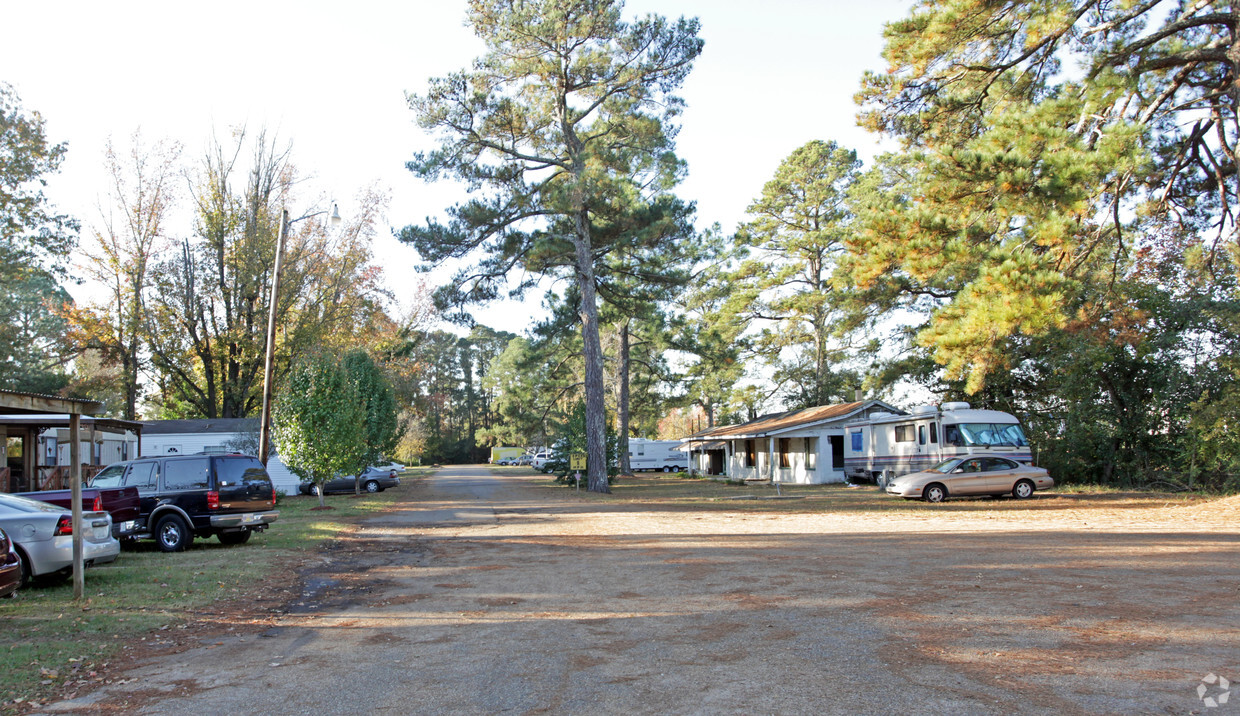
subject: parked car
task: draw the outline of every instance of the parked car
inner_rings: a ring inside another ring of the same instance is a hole
[[[510,466],[518,464],[518,457],[504,457],[498,460],[496,464],[500,466]]]
[[[33,577],[70,574],[73,563],[72,513],[62,507],[16,495],[0,493],[0,526],[15,544],[23,583]],[[111,518],[105,511],[83,512],[83,559],[87,566],[115,561],[120,552],[120,543],[112,534]]]
[[[12,597],[23,584],[22,563],[13,543],[6,533],[0,528],[0,556],[4,557],[0,563],[0,597]]]
[[[246,543],[253,533],[264,530],[278,519],[279,512],[275,508],[275,492],[267,471],[256,457],[238,454],[211,455],[197,454],[146,458],[116,463],[105,468],[99,475],[122,473],[121,485],[138,488],[140,501],[139,530],[135,537],[155,539],[160,549],[166,552],[182,551],[190,545],[195,537],[209,538],[216,535],[222,543],[230,545]]]
[[[371,493],[377,493],[389,488],[398,487],[401,483],[396,471],[385,467],[368,467],[360,476],[362,490]],[[329,494],[335,492],[354,492],[356,483],[355,475],[338,475],[324,483],[325,492]],[[319,495],[319,486],[312,481],[306,480],[299,483],[299,493],[307,495]]]
[[[405,466],[401,464],[393,462],[377,465],[369,469],[373,469],[383,471],[389,471],[399,473],[405,470]]]
[[[929,502],[940,502],[949,497],[977,495],[1001,496],[1009,494],[1018,499],[1030,498],[1035,491],[1052,488],[1055,484],[1045,469],[1026,465],[1003,457],[985,456],[964,456],[945,460],[929,470],[905,475],[894,479],[886,487],[886,493],[910,499],[920,498]]]
[[[535,456],[527,453],[517,457],[514,463],[515,465],[526,466],[530,465]]]
[[[138,521],[140,514],[140,497],[136,487],[122,487],[123,467],[110,466],[91,479],[90,485],[82,487],[82,510],[87,511],[106,511],[111,515],[113,536],[121,540],[141,533]],[[49,503],[72,510],[72,489],[59,490],[15,493],[35,500]]]

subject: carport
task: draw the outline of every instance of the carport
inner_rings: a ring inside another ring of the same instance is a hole
[[[81,439],[81,420],[83,415],[92,416],[102,411],[103,407],[100,402],[0,390],[0,411],[6,414],[67,416],[70,441],[70,481],[73,494],[72,507],[74,564],[73,569],[74,599],[81,599],[84,594],[84,572],[82,538],[81,469],[80,443]],[[32,431],[28,427],[23,434],[23,459],[29,467],[27,474],[33,474],[34,462],[34,440]],[[0,424],[0,434],[7,451],[8,427]]]

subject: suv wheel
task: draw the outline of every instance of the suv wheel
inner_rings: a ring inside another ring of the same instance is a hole
[[[378,482],[374,480],[368,480],[364,486],[365,490],[370,493],[376,493],[380,491],[380,487]]]
[[[174,514],[169,514],[160,518],[156,524],[154,535],[161,551],[168,552],[176,552],[183,551],[193,541],[188,526],[182,518]]]

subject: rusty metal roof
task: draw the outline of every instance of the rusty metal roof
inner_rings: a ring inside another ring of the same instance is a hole
[[[869,408],[877,406],[896,412],[901,411],[878,400],[863,401],[828,405],[762,416],[753,421],[737,425],[710,428],[688,436],[683,440],[694,442],[705,440],[763,437],[815,424],[848,418]]]

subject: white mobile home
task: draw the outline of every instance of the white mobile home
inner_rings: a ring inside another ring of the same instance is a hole
[[[223,419],[168,420],[143,421],[140,446],[141,456],[231,452],[236,441],[248,438],[257,446],[258,418],[230,418]],[[289,470],[280,460],[278,454],[271,452],[266,469],[276,490],[287,495],[297,495],[300,478]]]
[[[681,449],[681,441],[677,440],[664,441],[635,438],[629,439],[629,460],[630,468],[634,471],[655,471],[672,472],[687,469],[688,465],[687,453]]]
[[[849,403],[829,405],[763,416],[745,424],[715,427],[694,434],[682,440],[682,449],[689,453],[692,469],[701,473],[737,479],[764,480],[793,484],[813,484],[845,481],[845,427],[847,423],[875,412],[896,413],[897,409],[877,399]]]
[[[914,408],[910,413],[874,412],[863,418],[854,419],[846,425],[848,436],[844,459],[847,477],[856,480],[872,480],[881,487],[901,475],[927,469],[950,457],[977,454],[1001,456],[1024,463],[1031,463],[1030,447],[1016,416],[1000,411],[972,409],[967,402],[948,402],[941,406],[927,405]]]

